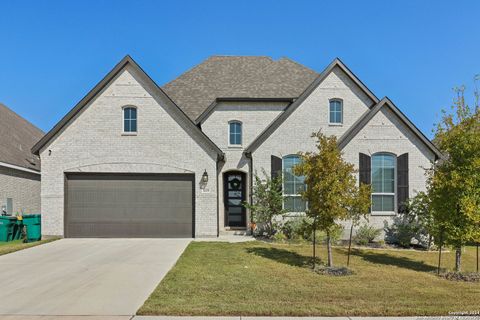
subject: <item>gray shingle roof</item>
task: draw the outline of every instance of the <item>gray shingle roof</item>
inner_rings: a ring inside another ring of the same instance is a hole
[[[299,96],[318,75],[316,72],[287,58],[282,58],[276,61],[269,57],[261,56],[213,56],[161,87],[177,105],[194,121],[217,97],[274,98],[294,98]]]
[[[34,170],[40,170],[40,162],[38,158],[31,153],[31,148],[44,134],[41,130],[20,116],[4,105],[0,103],[0,162],[6,163]]]

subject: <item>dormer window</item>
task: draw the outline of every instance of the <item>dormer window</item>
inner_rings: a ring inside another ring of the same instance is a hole
[[[230,121],[229,124],[229,145],[232,146],[241,146],[242,144],[242,123],[239,121]]]
[[[332,124],[337,125],[341,125],[343,122],[343,104],[342,100],[338,99],[332,99],[330,100],[329,113],[329,123]]]
[[[137,108],[133,107],[124,107],[123,110],[123,132],[126,133],[136,133],[137,131]]]

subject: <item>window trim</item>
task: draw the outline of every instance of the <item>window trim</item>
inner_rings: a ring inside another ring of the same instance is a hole
[[[330,126],[343,126],[344,120],[344,114],[343,99],[337,98],[333,98],[329,99],[328,118],[328,122]],[[334,102],[338,102],[340,103],[341,111],[340,109],[341,121],[339,122],[331,122],[331,103]]]
[[[232,120],[228,121],[228,129],[227,140],[227,144],[229,148],[242,148],[243,146],[244,134],[243,126],[243,122],[239,120]],[[231,128],[231,124],[234,124],[232,123],[236,123],[240,125],[240,144],[231,144],[230,142]]]
[[[284,185],[285,179],[285,169],[284,162],[285,158],[292,157],[296,157],[300,158],[301,157],[297,154],[287,154],[289,155],[282,156],[282,199],[283,197],[282,205],[282,209],[285,209],[285,202],[284,198],[287,197],[294,197],[299,198],[303,201],[305,201],[305,207],[307,210],[308,206],[308,205],[307,201],[303,200],[300,194],[286,194]],[[305,213],[305,211],[289,211],[286,213],[293,214]]]
[[[138,134],[138,109],[136,106],[130,105],[124,105],[126,106],[122,106],[122,135],[127,136],[134,136]],[[136,119],[135,117],[136,125],[136,131],[125,131],[125,110],[128,109],[135,109],[136,111]]]
[[[370,168],[372,190],[371,195],[372,206],[371,215],[378,216],[389,216],[396,215],[398,210],[397,205],[397,194],[398,196],[397,187],[397,155],[391,152],[381,151],[371,154],[370,161]],[[373,192],[373,160],[374,156],[378,156],[379,155],[388,155],[393,157],[394,161],[394,193],[378,193]],[[393,211],[373,211],[373,195],[393,195]]]

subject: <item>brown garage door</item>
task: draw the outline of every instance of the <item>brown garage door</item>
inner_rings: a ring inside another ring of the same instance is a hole
[[[194,233],[194,174],[80,174],[67,174],[65,214],[65,237],[122,237],[126,238],[137,237],[193,237]]]

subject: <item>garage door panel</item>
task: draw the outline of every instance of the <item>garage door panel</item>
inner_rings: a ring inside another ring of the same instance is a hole
[[[193,231],[193,183],[194,179],[193,175],[183,174],[155,175],[95,174],[67,175],[66,228],[66,236],[71,237],[192,237]]]

